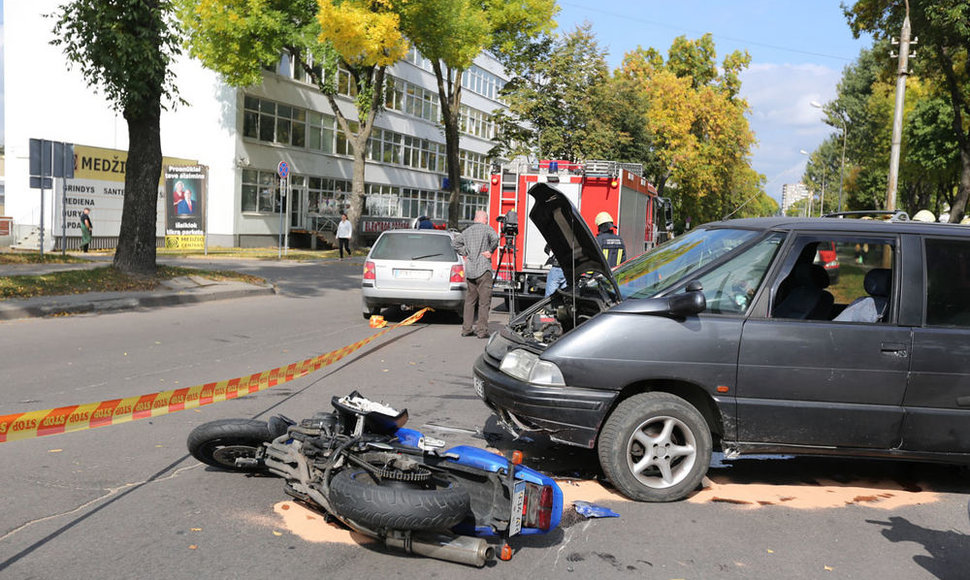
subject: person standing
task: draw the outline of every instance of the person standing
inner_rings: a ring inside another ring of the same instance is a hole
[[[595,223],[598,229],[598,233],[595,240],[606,258],[608,264],[611,269],[615,267],[624,260],[625,249],[625,245],[621,237],[613,232],[614,224],[612,216],[607,212],[603,211],[598,214],[595,219]]]
[[[475,213],[474,223],[455,236],[453,244],[457,252],[465,259],[465,275],[467,283],[467,291],[464,306],[461,336],[470,336],[474,333],[480,338],[488,338],[488,320],[491,303],[493,277],[491,267],[492,254],[498,246],[499,237],[496,231],[488,225],[488,216],[485,211],[479,210]],[[475,332],[472,326],[476,306],[479,307]]]
[[[87,253],[92,238],[93,226],[90,216],[90,208],[84,208],[81,217],[81,247],[83,252]]]
[[[345,249],[349,258],[350,254],[350,241],[352,234],[352,226],[346,213],[341,213],[341,220],[337,227],[336,236],[338,241],[340,256],[340,260],[343,260]]]
[[[545,297],[552,295],[558,289],[566,285],[566,280],[562,269],[549,244],[546,244],[544,251],[549,257],[546,262],[546,265],[550,265],[550,269],[547,273],[545,284]]]

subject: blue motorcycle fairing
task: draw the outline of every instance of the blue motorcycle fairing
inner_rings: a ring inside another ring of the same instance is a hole
[[[500,455],[479,448],[461,445],[448,449],[445,454],[458,455],[456,462],[464,465],[468,465],[492,472],[496,472],[509,466],[508,460]],[[564,501],[563,492],[554,479],[523,465],[517,465],[515,471],[515,478],[523,480],[541,486],[550,486],[553,491],[553,503],[550,530],[554,529],[560,525]],[[525,527],[521,530],[520,535],[540,534],[548,532],[538,529]]]
[[[416,430],[402,427],[395,430],[395,435],[401,444],[406,446],[418,448],[420,440],[424,437],[422,433]]]

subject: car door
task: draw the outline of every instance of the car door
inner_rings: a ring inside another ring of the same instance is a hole
[[[898,445],[903,413],[901,405],[905,391],[912,338],[910,329],[896,325],[898,254],[895,236],[827,236],[796,234],[769,289],[758,299],[770,301],[758,317],[756,307],[742,329],[736,391],[739,442],[753,444],[869,448],[890,448]],[[863,288],[869,271],[889,269],[890,298],[882,322],[846,322],[833,320],[853,301],[853,297],[866,298]],[[822,265],[811,265],[819,245],[835,241],[841,268],[837,283],[831,286]],[[810,304],[800,309],[804,314],[780,314],[788,296],[816,294],[831,294],[827,307],[820,310]],[[791,288],[797,271],[812,273],[812,269],[823,269],[820,276],[808,277],[821,288]]]
[[[911,374],[904,401],[906,412],[903,430],[903,450],[970,454],[970,237],[952,238],[928,236],[923,240],[926,290],[924,324],[915,330]]]

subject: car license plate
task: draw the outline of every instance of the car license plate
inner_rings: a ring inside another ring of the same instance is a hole
[[[484,385],[484,381],[480,378],[474,375],[473,380],[474,388],[476,393],[481,399],[485,400]]]
[[[524,500],[526,489],[526,481],[516,481],[514,485],[514,490],[512,496],[512,506],[509,529],[509,537],[516,535],[521,531],[523,514]]]
[[[402,279],[427,280],[431,278],[432,271],[430,270],[395,269],[393,271],[395,278]]]

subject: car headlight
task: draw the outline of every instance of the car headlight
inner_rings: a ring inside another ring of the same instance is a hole
[[[565,382],[561,372],[555,364],[548,361],[540,360],[537,354],[524,350],[516,349],[508,352],[503,358],[499,369],[508,375],[523,381],[538,384],[556,386],[565,386]]]

